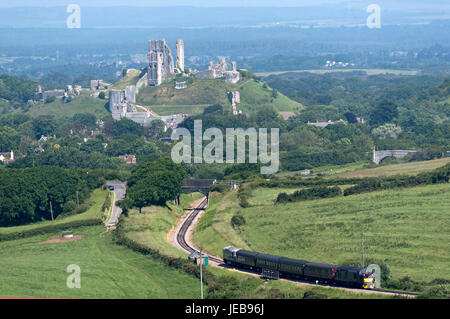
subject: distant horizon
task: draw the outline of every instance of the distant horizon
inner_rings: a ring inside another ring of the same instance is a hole
[[[367,6],[375,1],[371,0],[229,0],[225,1],[221,0],[96,0],[94,4],[91,0],[15,0],[14,3],[3,1],[0,2],[0,8],[44,7],[57,7],[66,6],[70,4],[77,4],[84,7],[193,7],[206,8],[235,7],[239,8],[250,7],[305,7],[329,5],[340,5],[348,7],[354,7]],[[418,0],[412,0],[407,3],[401,0],[377,0],[376,3],[381,6],[391,9],[399,9],[403,7],[428,8],[449,8],[450,6],[446,0],[432,0],[425,2]]]
[[[88,0],[17,0],[13,3],[0,3],[0,8],[40,7],[59,7],[74,3],[86,7],[119,7],[123,6],[130,7],[194,7],[209,8],[232,7],[295,7],[314,6],[326,4],[337,4],[345,2],[344,0],[275,0],[229,0],[225,2],[220,0],[210,0],[206,1],[198,0],[152,0],[148,1],[142,0],[98,0],[94,3]]]

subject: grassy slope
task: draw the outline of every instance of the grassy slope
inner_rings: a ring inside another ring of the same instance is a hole
[[[400,164],[389,165],[366,169],[340,173],[333,175],[333,177],[346,177],[350,178],[364,176],[362,177],[373,176],[390,176],[400,174],[415,175],[421,172],[428,171],[444,166],[448,163],[450,163],[450,157],[426,161],[412,162]]]
[[[124,225],[127,237],[139,243],[151,248],[159,250],[162,254],[177,257],[186,257],[185,253],[179,250],[168,242],[167,238],[167,234],[176,223],[178,219],[182,216],[185,209],[189,208],[189,205],[204,195],[197,193],[191,194],[182,194],[180,197],[181,207],[171,206],[171,210],[165,207],[155,206],[147,207],[143,208],[141,214],[135,209],[131,210],[126,217],[121,217],[121,222]]]
[[[135,85],[139,79],[139,76],[141,72],[140,70],[129,70],[126,76],[124,77],[123,77],[112,86],[112,89],[122,90],[123,89],[130,85]]]
[[[96,218],[101,219],[102,217],[102,213],[101,208],[106,198],[107,190],[97,189],[93,191],[89,200],[92,204],[90,208],[86,212],[79,214],[73,215],[63,218],[56,218],[54,222],[50,221],[44,221],[31,224],[27,225],[16,226],[10,227],[0,227],[0,233],[3,234],[19,232],[23,231],[37,228],[54,224],[56,225],[68,222],[83,220],[94,219]]]
[[[231,84],[219,79],[214,80],[202,79],[195,79],[192,85],[183,90],[178,90],[174,89],[172,80],[165,81],[161,86],[155,87],[148,87],[141,89],[137,97],[137,103],[143,105],[149,105],[152,110],[161,115],[173,114],[179,112],[190,114],[200,114],[206,106],[216,104],[221,104],[231,109],[231,105],[227,97],[227,91],[239,90],[241,94],[241,103],[237,105],[237,108],[244,111],[252,111],[263,105],[273,105],[278,111],[296,111],[304,108],[300,103],[293,101],[280,93],[274,100],[271,96],[272,92],[270,88],[264,89],[263,84],[252,81],[242,81],[236,84]]]
[[[357,177],[364,176],[362,177],[371,176],[390,176],[400,174],[415,175],[420,172],[429,171],[445,165],[450,162],[450,157],[447,158],[398,164],[381,165],[376,167],[368,168],[367,167],[376,165],[370,161],[362,161],[341,165],[333,165],[323,166],[312,169],[312,176],[316,176],[318,174],[328,177]],[[289,172],[282,172],[277,174],[278,177],[302,176],[299,171],[293,171]]]
[[[105,105],[107,101],[94,98],[86,96],[75,97],[70,103],[63,103],[61,99],[57,99],[51,103],[40,103],[31,107],[29,111],[24,113],[31,116],[48,115],[53,115],[58,118],[65,117],[71,117],[75,114],[80,113],[89,113],[95,115],[99,119],[110,116],[110,113],[106,110]]]
[[[26,244],[40,242],[55,234],[50,234],[19,240],[0,243],[0,297],[41,297],[64,298],[196,298],[198,294],[198,280],[194,277],[165,266],[160,262],[133,251],[123,246],[116,245],[113,241],[111,232],[105,233],[104,226],[91,226],[77,229],[73,235],[84,235],[82,239],[72,242],[23,246]],[[81,269],[81,289],[69,289],[66,285],[66,281],[69,274],[66,270],[69,264],[78,264]]]
[[[281,93],[279,92],[277,98],[272,98],[272,90],[267,85],[267,89],[263,88],[264,83],[251,81],[242,86],[240,90],[241,98],[241,103],[237,105],[237,109],[241,109],[244,111],[253,111],[257,110],[258,106],[264,105],[266,104],[273,105],[276,110],[281,111],[298,111],[303,109],[303,105],[290,99]]]
[[[174,206],[172,211],[161,207],[149,207],[143,209],[142,215],[133,210],[128,217],[121,217],[121,221],[124,225],[129,238],[154,249],[158,250],[162,253],[170,256],[186,258],[187,254],[177,249],[167,241],[167,234],[180,216],[181,212]],[[270,289],[276,289],[287,298],[302,298],[304,293],[312,290],[315,292],[325,294],[330,297],[341,298],[383,298],[379,295],[358,294],[336,289],[318,287],[302,286],[289,282],[281,281],[275,281],[265,282],[256,277],[241,273],[208,266],[208,270],[218,276],[231,276],[237,279],[242,284],[239,289],[240,293],[245,289],[243,295],[247,298],[261,298],[268,295]],[[193,195],[189,194],[182,194],[181,199],[182,207],[186,208],[195,200],[203,196],[195,192]],[[215,194],[210,204],[212,208],[216,208],[223,196]],[[209,229],[207,230],[209,238],[214,238],[218,235]],[[201,219],[200,224],[204,224],[205,220],[208,221],[209,213]],[[228,208],[220,213],[222,214],[229,213]],[[246,244],[242,242],[237,242],[241,246]],[[274,298],[279,298],[279,296],[274,296]],[[219,209],[225,209],[224,206]]]
[[[448,250],[449,226],[448,212],[450,185],[440,184],[397,190],[389,190],[351,196],[300,202],[276,206],[272,204],[263,203],[257,206],[239,210],[246,220],[246,224],[240,228],[241,234],[230,227],[231,214],[227,214],[227,209],[211,217],[216,222],[205,229],[200,228],[194,235],[195,242],[214,254],[219,254],[224,246],[237,243],[236,237],[248,247],[253,250],[313,261],[340,264],[350,261],[360,261],[361,232],[365,232],[365,244],[366,258],[385,260],[391,270],[393,277],[397,279],[407,275],[416,280],[424,280],[429,281],[437,277],[449,279],[448,266],[449,254]],[[220,206],[231,206],[237,200],[230,197],[222,200]],[[217,233],[213,239],[207,234],[212,228]]]

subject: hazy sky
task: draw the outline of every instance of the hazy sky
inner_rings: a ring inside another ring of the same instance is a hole
[[[447,11],[450,6],[449,0],[0,0],[0,8],[28,6],[66,6],[73,3],[82,6],[91,7],[98,6],[102,7],[107,6],[189,6],[218,7],[231,6],[235,7],[244,6],[286,7],[295,6],[313,6],[331,4],[340,4],[346,7],[362,7],[367,6],[372,3],[378,4],[385,8],[400,10],[404,8],[420,10],[427,9],[442,10]]]
[[[341,3],[345,0],[94,0],[96,1],[88,0],[16,0],[12,1],[8,0],[0,0],[0,7],[34,6],[59,6],[73,3],[82,6],[209,6],[290,6],[306,6],[331,3]]]

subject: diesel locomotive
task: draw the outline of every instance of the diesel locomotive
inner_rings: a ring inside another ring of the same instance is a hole
[[[245,268],[260,272],[267,270],[277,272],[281,278],[287,278],[324,283],[348,287],[371,289],[375,287],[375,279],[372,273],[368,271],[364,268],[348,266],[339,266],[335,265],[311,262],[272,255],[249,251],[238,248],[228,246],[223,249],[223,257],[224,263],[230,265],[241,268]]]

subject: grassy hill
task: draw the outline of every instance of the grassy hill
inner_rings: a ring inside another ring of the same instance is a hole
[[[175,90],[172,79],[166,81],[156,88],[151,86],[141,89],[137,97],[137,103],[141,105],[150,106],[150,109],[161,115],[173,114],[179,112],[190,114],[197,114],[202,112],[205,107],[215,104],[221,104],[231,110],[231,104],[227,97],[227,92],[239,90],[241,95],[241,103],[237,105],[237,109],[245,112],[257,110],[259,106],[266,105],[272,105],[279,111],[300,111],[303,107],[301,104],[290,99],[278,92],[275,97],[272,96],[273,90],[265,84],[251,80],[242,80],[235,84],[228,83],[222,79],[193,79],[192,83],[184,90]]]
[[[64,298],[196,298],[199,294],[198,281],[195,277],[166,266],[161,262],[139,253],[133,251],[126,247],[115,244],[111,232],[105,232],[104,226],[93,226],[75,229],[73,234],[84,237],[73,242],[41,243],[50,237],[60,234],[47,234],[25,239],[4,242],[0,242],[0,266],[2,270],[0,274],[0,297]],[[81,272],[81,289],[68,289],[66,283],[68,276],[67,267],[72,264],[79,265]]]
[[[320,262],[339,264],[361,261],[361,232],[365,233],[365,259],[382,260],[387,264],[394,279],[410,276],[414,280],[429,282],[437,278],[450,279],[448,271],[448,213],[450,184],[439,184],[400,189],[379,191],[358,195],[306,201],[274,206],[272,201],[260,201],[256,198],[275,198],[277,191],[282,192],[286,189],[269,189],[263,188],[253,192],[249,202],[254,206],[247,208],[242,208],[237,205],[236,192],[232,192],[215,200],[199,224],[193,237],[196,244],[204,247],[206,251],[219,255],[223,247],[230,245],[283,256]],[[230,223],[232,216],[238,213],[245,218],[246,223],[237,229],[233,228]]]
[[[398,75],[411,76],[419,74],[421,72],[418,70],[410,70],[388,69],[307,69],[305,70],[279,71],[269,72],[258,72],[254,74],[258,76],[262,76],[277,75],[290,72],[301,73],[305,72],[317,74],[337,73],[342,72],[359,72],[361,71],[366,73],[366,75],[376,75],[391,74]]]
[[[107,101],[86,96],[77,96],[79,97],[74,97],[72,101],[68,103],[64,103],[61,99],[57,99],[51,103],[45,103],[43,102],[32,106],[25,114],[32,116],[47,115],[53,115],[58,118],[67,117],[71,117],[78,113],[89,113],[95,115],[99,119],[111,116],[111,113],[107,111],[105,104]],[[15,112],[23,112],[18,110]]]
[[[72,242],[63,242],[43,243],[52,237],[61,235],[61,231],[49,231],[46,226],[62,224],[77,221],[103,218],[101,209],[107,194],[106,190],[96,189],[90,199],[92,205],[89,210],[84,213],[64,218],[21,226],[0,228],[0,235],[34,230],[37,235],[21,239],[0,241],[0,266],[2,270],[0,277],[0,297],[66,298],[198,298],[198,281],[195,277],[167,266],[162,262],[142,254],[133,251],[125,246],[117,245],[111,231],[106,233],[103,225],[73,228],[73,235],[84,237]],[[67,274],[66,269],[69,264],[75,264],[81,267],[81,289],[69,289],[66,285]],[[127,233],[132,239],[135,229],[128,228]]]
[[[163,207],[152,206],[143,208],[141,213],[134,209],[129,212],[128,215],[121,218],[121,222],[125,230],[126,237],[146,247],[154,249],[167,256],[187,258],[187,253],[181,251],[169,242],[173,229],[182,216],[181,208],[170,205],[170,209]],[[208,267],[208,271],[221,278],[220,283],[228,282],[232,279],[236,280],[239,287],[239,298],[302,298],[305,292],[310,291],[321,294],[324,294],[331,298],[384,298],[380,295],[348,292],[344,290],[319,287],[304,286],[294,283],[281,280],[267,282],[256,276],[216,267]],[[197,193],[181,194],[180,200],[182,208],[186,209],[190,206],[198,199],[203,197],[204,195]],[[227,294],[227,296],[236,298],[235,286],[231,287],[221,287],[221,292]],[[219,201],[217,196],[214,196],[211,205],[215,207]],[[210,238],[212,239],[218,234],[211,232]],[[208,220],[208,215],[201,218]]]
[[[343,177],[344,178],[364,177],[385,176],[390,176],[400,174],[415,175],[421,172],[429,171],[445,165],[450,162],[450,157],[445,157],[445,158],[423,161],[415,161],[406,163],[383,165],[376,166],[372,161],[362,161],[341,165],[333,165],[323,166],[312,169],[312,173],[311,176],[324,176],[327,178]],[[302,176],[300,171],[292,171],[290,172],[282,172],[277,174],[278,177],[298,176]]]

